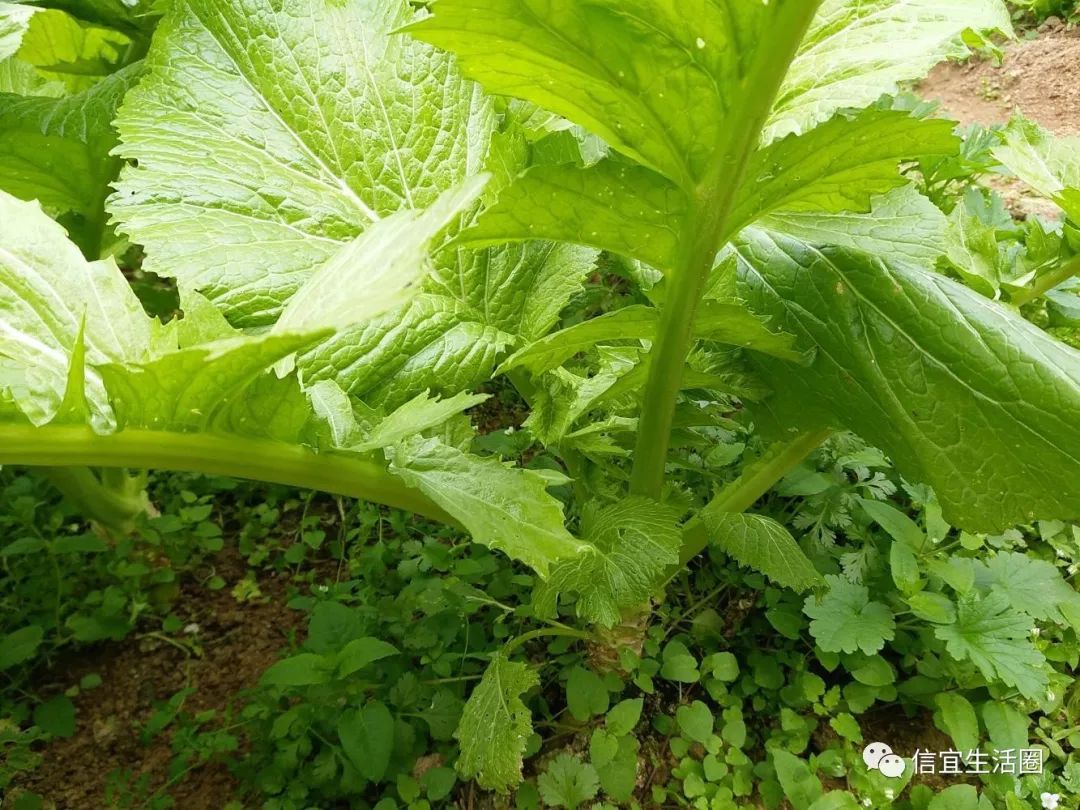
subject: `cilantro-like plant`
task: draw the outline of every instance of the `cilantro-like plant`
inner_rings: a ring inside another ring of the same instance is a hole
[[[1080,357],[1016,313],[941,274],[947,217],[915,189],[907,170],[959,152],[951,122],[910,114],[881,99],[1010,23],[1000,0],[441,0],[419,15],[404,0],[181,0],[154,5],[100,2],[0,3],[0,129],[0,463],[41,466],[94,519],[123,526],[143,505],[137,481],[118,469],[168,468],[280,482],[373,500],[456,525],[536,571],[535,612],[551,619],[569,599],[583,622],[617,628],[644,611],[670,575],[710,543],[782,585],[803,591],[826,583],[785,527],[747,510],[835,429],[850,429],[886,451],[906,478],[931,486],[952,525],[990,532],[1029,518],[1080,518]],[[536,678],[508,656],[524,636],[496,658],[461,720],[462,770],[488,787],[508,788],[518,777],[529,717],[520,696]],[[486,398],[470,392],[504,376],[530,408],[525,427],[561,467],[525,467],[477,453],[466,411]],[[1017,121],[997,157],[1080,221],[1076,149]],[[705,504],[687,496],[686,435],[708,446],[737,416],[773,443]],[[104,32],[84,50],[111,67],[94,82],[63,84],[57,62],[33,56],[36,26],[66,25],[67,14]],[[132,243],[146,252],[140,270],[177,280],[182,316],[165,322],[147,315],[117,263]],[[561,328],[560,316],[602,256],[631,289],[611,311]],[[1014,306],[1042,296],[1078,271],[1068,256],[1012,287]],[[960,645],[973,625],[963,614],[949,639]],[[589,637],[588,632],[553,624],[550,633]]]

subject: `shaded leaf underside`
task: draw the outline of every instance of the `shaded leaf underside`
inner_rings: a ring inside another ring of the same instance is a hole
[[[754,362],[775,390],[774,408],[793,422],[848,427],[890,454],[906,478],[932,484],[950,523],[973,530],[997,531],[1033,517],[1080,517],[1080,493],[1074,484],[1080,471],[1080,436],[1074,416],[1080,411],[1080,354],[999,305],[945,277],[900,260],[888,262],[844,249],[815,247],[782,234],[753,229],[743,234],[735,248],[739,257],[742,292],[757,313],[776,317],[778,326],[810,339],[818,349],[814,362],[805,368],[756,356]]]

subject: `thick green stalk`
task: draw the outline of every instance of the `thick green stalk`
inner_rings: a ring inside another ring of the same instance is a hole
[[[141,487],[135,488],[128,486],[128,478],[115,485],[109,481],[100,479],[87,467],[45,467],[42,471],[45,476],[68,500],[84,516],[108,528],[124,532],[130,531],[136,518],[147,510],[147,499]]]
[[[679,568],[672,570],[672,575],[702,551],[708,543],[708,536],[700,515],[709,512],[745,512],[828,438],[832,431],[826,429],[804,433],[789,442],[778,443],[772,446],[761,459],[749,465],[740,477],[729,484],[692,519],[684,526]]]
[[[173,470],[237,477],[318,490],[384,504],[453,525],[457,522],[426,496],[404,484],[376,460],[330,453],[320,454],[297,445],[214,434],[188,434],[141,430],[128,430],[102,436],[85,427],[47,426],[43,427],[0,425],[0,464],[54,467],[118,467]]]
[[[1080,254],[1063,263],[1060,267],[1036,280],[1032,287],[1021,291],[1012,296],[1011,301],[1018,308],[1036,300],[1074,276],[1080,275]]]
[[[639,425],[630,489],[636,494],[657,498],[661,495],[676,401],[681,385],[683,367],[692,344],[692,323],[719,248],[731,237],[731,215],[741,183],[783,79],[820,4],[820,0],[786,2],[769,34],[769,47],[758,47],[753,66],[746,73],[711,163],[690,201],[690,213],[681,230],[681,253],[669,277],[669,289],[661,313]]]

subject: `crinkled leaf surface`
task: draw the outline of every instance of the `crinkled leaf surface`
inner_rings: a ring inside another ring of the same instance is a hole
[[[492,657],[480,683],[474,690],[465,706],[456,734],[461,749],[456,768],[464,777],[475,779],[482,788],[504,792],[521,781],[523,757],[527,739],[532,732],[531,714],[522,700],[523,694],[539,684],[537,673],[526,664],[507,660],[503,654],[497,653]]]
[[[450,57],[410,38],[388,34],[409,20],[408,4],[393,0],[290,0],[282,5],[256,0],[222,4],[201,0],[181,0],[163,22],[148,59],[149,77],[127,100],[120,114],[121,154],[138,160],[138,168],[127,170],[110,206],[125,231],[148,248],[148,269],[178,276],[182,286],[200,288],[240,326],[269,325],[308,276],[378,219],[431,204],[439,194],[478,174],[488,163],[501,175],[519,171],[525,146],[506,132],[494,149],[495,116],[490,101],[459,75]],[[450,395],[483,381],[508,347],[547,332],[590,268],[596,254],[578,247],[531,243],[490,250],[447,249],[439,252],[419,295],[408,304],[338,336],[298,360],[306,380],[333,379],[351,394],[393,408],[427,389]],[[200,145],[200,161],[190,160],[192,144]]]
[[[595,252],[586,248],[535,242],[498,249],[466,253],[455,266],[438,265],[426,282],[425,289],[407,307],[340,334],[297,360],[307,380],[335,379],[352,395],[392,408],[426,390],[449,396],[485,381],[506,351],[520,342],[541,337],[556,323],[559,313],[594,264]]]
[[[247,389],[267,366],[327,336],[326,326],[338,326],[373,310],[373,300],[363,284],[338,283],[331,304],[313,295],[292,333],[280,331],[242,339],[196,293],[185,293],[184,304],[190,315],[164,329],[147,315],[113,262],[88,263],[65,237],[63,230],[35,205],[0,196],[4,240],[0,268],[5,293],[0,300],[0,327],[7,338],[2,349],[10,370],[21,369],[19,387],[30,418],[38,424],[49,421],[60,403],[76,338],[85,317],[86,364],[106,374],[124,423],[166,430],[206,428],[229,406],[229,414],[242,422],[257,417],[246,404],[242,413],[235,412],[237,391]],[[394,266],[400,278],[415,278],[428,262],[422,248],[440,223],[476,191],[474,187],[451,195],[448,206],[412,217],[422,220],[431,216],[436,224],[407,234],[392,232],[395,247],[408,246],[408,251],[395,255]],[[90,370],[87,391],[98,426],[109,422],[109,405],[97,371]],[[275,383],[265,379],[251,390],[268,414],[285,412],[272,405]],[[368,250],[357,254],[357,265],[371,267],[387,257],[381,242],[368,240]],[[294,403],[295,381],[277,394],[282,404]],[[373,234],[393,223],[386,219],[371,228]],[[405,436],[399,424],[396,436]]]
[[[912,260],[922,266],[932,267],[941,254],[947,223],[945,215],[928,199],[910,185],[872,199],[869,214],[852,211],[835,213],[784,211],[765,216],[757,224],[764,229],[781,233],[807,243],[851,248],[873,255],[884,255]]]
[[[1003,307],[942,276],[900,260],[888,262],[849,250],[823,249],[777,234],[753,229],[744,233],[735,248],[740,260],[741,291],[759,315],[774,316],[778,327],[809,339],[818,349],[812,365],[801,367],[755,356],[754,362],[775,392],[775,403],[792,420],[849,427],[888,453],[906,477],[932,485],[950,523],[974,530],[999,531],[1033,515],[1064,518],[1080,517],[1080,492],[1074,484],[1080,471],[1080,431],[1074,415],[1080,411],[1080,355]]]
[[[549,617],[557,615],[557,600],[560,593],[577,593],[576,611],[581,618],[610,627],[619,622],[622,611],[648,602],[668,567],[677,563],[682,540],[679,524],[681,510],[643,498],[630,498],[595,512],[583,526],[583,536],[595,551],[555,565],[547,581],[539,584],[533,595],[538,615]]]
[[[151,361],[134,365],[107,365],[99,367],[120,427],[175,431],[207,431],[227,420],[235,429],[235,406],[274,363],[324,337],[326,333],[285,334],[247,338],[240,337],[167,353]],[[281,380],[265,379],[261,384],[270,389],[277,388],[276,396],[283,401],[296,393],[296,379]],[[244,432],[250,434],[264,430],[269,419],[267,413],[253,421]],[[299,413],[301,423],[307,420],[306,409]]]
[[[1012,32],[1009,9],[999,0],[824,0],[784,82],[764,135],[767,142],[791,133],[805,132],[831,117],[838,109],[866,107],[884,94],[896,93],[901,83],[921,78],[942,60],[971,53],[960,37],[967,30]]]
[[[147,269],[177,277],[183,285],[202,290],[242,326],[271,324],[307,275],[377,219],[402,208],[426,208],[443,191],[480,172],[486,156],[493,112],[478,90],[458,76],[448,57],[412,40],[387,34],[408,21],[408,5],[394,0],[363,2],[330,0],[240,1],[178,0],[162,22],[147,60],[149,76],[125,101],[118,122],[122,157],[137,159],[139,166],[125,171],[110,207],[124,231],[148,248]]]
[[[468,529],[476,541],[503,551],[533,567],[542,576],[546,576],[551,563],[588,552],[588,546],[575,538],[565,529],[562,504],[546,491],[552,480],[536,471],[510,467],[495,459],[471,456],[434,438],[415,437],[388,450],[392,471],[410,485],[426,494]]]
[[[665,270],[671,267],[678,249],[678,224],[687,210],[687,197],[675,184],[650,169],[611,159],[583,169],[573,164],[535,167],[500,193],[497,204],[484,212],[476,225],[463,233],[459,240],[468,245],[486,245],[540,238],[550,239],[607,249]]]
[[[778,584],[801,592],[825,582],[790,533],[782,524],[765,516],[752,514],[724,512],[706,508],[699,513],[711,540],[715,545],[740,563],[763,573]]]
[[[757,64],[748,42],[768,42],[770,26],[792,7],[788,2],[750,3],[733,0],[696,0],[690,5],[667,0],[441,0],[434,15],[410,27],[412,35],[457,53],[465,73],[493,92],[523,98],[555,112],[597,134],[617,150],[688,189],[701,179],[717,145],[723,140],[727,116],[752,89],[743,81]]]
[[[140,76],[140,66],[130,66],[104,79],[81,93],[56,99],[36,96],[22,97],[0,93],[0,189],[23,199],[37,199],[54,215],[72,212],[79,217],[72,224],[73,236],[80,237],[79,226],[87,222],[85,239],[78,239],[94,258],[98,257],[97,244],[89,244],[99,239],[104,220],[104,200],[120,166],[107,156],[117,141],[112,122],[121,98]]]
[[[426,210],[404,209],[374,223],[365,232],[348,244],[307,279],[289,301],[274,326],[274,332],[296,332],[318,328],[341,328],[368,321],[409,301],[419,290],[420,284],[430,267],[429,248],[436,236],[477,199],[487,180],[486,176],[478,175],[443,193]]]
[[[1029,639],[1033,625],[1031,618],[1010,608],[1008,597],[1002,593],[991,593],[984,596],[970,594],[959,599],[956,623],[940,626],[935,631],[938,638],[945,642],[949,654],[960,660],[969,660],[989,679],[1017,687],[1026,698],[1041,698],[1047,686],[1044,656],[1034,647]]]
[[[448,504],[450,514],[473,532],[476,540],[503,549],[545,574],[550,564],[589,549],[566,531],[561,504],[545,490],[562,479],[472,456],[437,439],[418,438],[417,433],[440,425],[481,397],[458,396],[442,403],[423,397],[388,415],[369,408],[360,431],[334,411],[352,407],[340,389],[329,382],[316,387],[310,404],[294,374],[279,378],[267,368],[326,336],[326,331],[272,332],[243,336],[214,314],[202,297],[188,291],[182,300],[192,315],[163,327],[145,312],[114,262],[88,263],[36,203],[24,203],[0,191],[0,375],[2,414],[11,421],[14,403],[38,426],[53,420],[59,411],[66,426],[77,414],[103,434],[138,431],[148,446],[153,432],[162,437],[161,465],[194,463],[180,451],[180,437],[209,454],[215,449],[229,452],[228,435],[276,440],[277,444],[260,446],[268,480],[295,480],[295,464],[307,465],[309,478],[333,467],[339,476],[355,474],[387,503],[409,503],[410,486],[430,496],[409,505]],[[391,445],[392,469],[406,484],[400,484],[364,451]],[[340,305],[362,312],[364,291],[342,286]],[[330,423],[331,442],[325,459],[313,455],[321,440],[317,416]],[[211,458],[199,461],[202,470],[217,463]],[[139,448],[154,464],[153,449]],[[342,486],[331,473],[321,480]],[[86,431],[84,443],[99,446]],[[253,461],[255,474],[265,472]]]

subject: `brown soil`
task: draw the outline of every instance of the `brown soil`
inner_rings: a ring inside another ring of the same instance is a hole
[[[154,790],[163,783],[171,756],[168,732],[145,747],[138,738],[156,703],[164,702],[186,686],[196,689],[183,706],[186,713],[226,708],[240,690],[254,686],[262,672],[271,665],[303,620],[303,614],[286,607],[288,583],[284,577],[260,580],[261,597],[239,604],[227,588],[215,592],[197,584],[186,584],[174,608],[187,625],[198,625],[197,633],[177,636],[177,641],[192,641],[200,654],[190,654],[153,636],[104,645],[42,675],[40,692],[61,691],[89,673],[101,674],[103,685],[76,698],[78,728],[74,737],[49,744],[40,767],[27,775],[15,787],[36,792],[46,798],[46,806],[62,810],[95,810],[106,807],[105,788],[110,771],[129,768],[136,777],[149,773]],[[212,763],[195,770],[169,792],[183,810],[221,810],[237,787],[225,766]],[[218,571],[231,585],[243,577],[245,569],[240,557],[225,551],[215,562]]]
[[[1051,21],[1041,29],[1037,38],[1020,40],[1006,45],[1004,63],[999,66],[987,61],[972,60],[965,63],[946,63],[937,67],[918,89],[923,98],[940,101],[945,112],[965,124],[977,123],[987,125],[1006,122],[1014,111],[1020,111],[1058,135],[1080,134],[1080,39],[1080,27],[1067,31],[1060,22]]]
[[[1036,38],[1026,38],[1004,46],[1005,56],[1001,65],[981,60],[940,64],[918,88],[924,98],[941,102],[943,114],[964,124],[1005,124],[1014,112],[1020,112],[1056,134],[1067,136],[1080,134],[1080,83],[1075,79],[1080,73],[1080,27],[1069,30],[1056,18],[1051,18],[1039,31]],[[1036,215],[1047,221],[1061,218],[1063,214],[1058,207],[1012,177],[992,175],[983,182],[1002,197],[1007,208],[1020,220]]]

